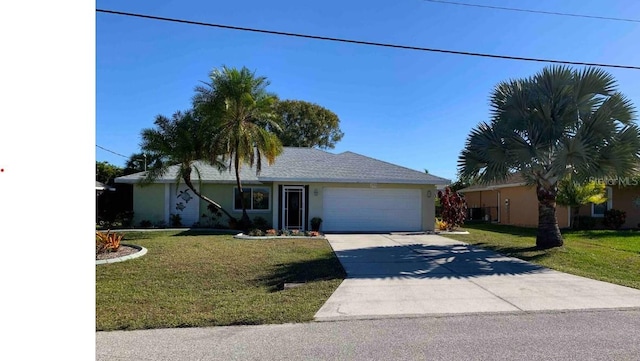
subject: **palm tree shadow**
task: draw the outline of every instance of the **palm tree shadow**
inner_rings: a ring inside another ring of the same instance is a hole
[[[416,279],[441,278],[463,278],[479,276],[504,275],[520,275],[544,272],[546,268],[515,258],[502,255],[491,250],[464,244],[443,246],[439,245],[410,244],[399,246],[366,248],[336,251],[335,253],[347,272],[348,278],[365,279],[395,278]]]
[[[271,269],[266,276],[258,277],[253,280],[256,286],[266,286],[273,292],[278,291],[283,289],[285,283],[303,283],[341,279],[346,278],[346,272],[337,258],[332,254],[328,254],[327,256],[319,258],[297,262],[278,264]]]

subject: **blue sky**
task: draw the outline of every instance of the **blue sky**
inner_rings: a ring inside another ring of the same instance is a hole
[[[95,206],[95,159],[121,165],[125,159],[96,148],[97,144],[127,156],[137,151],[141,129],[151,127],[156,114],[168,115],[189,107],[193,89],[216,66],[248,67],[272,80],[270,89],[284,99],[299,99],[317,103],[339,114],[345,136],[334,152],[349,150],[419,170],[427,168],[434,174],[454,179],[457,157],[471,128],[488,117],[488,96],[498,81],[528,76],[540,70],[545,64],[370,47],[247,33],[95,13],[95,7],[223,24],[444,49],[580,61],[640,65],[640,24],[500,11],[431,3],[418,0],[318,1],[95,1],[9,1],[0,13],[0,37],[3,53],[0,72],[3,112],[0,127],[0,216],[4,253],[23,257],[7,257],[0,265],[5,293],[21,296],[6,298],[2,322],[15,335],[3,348],[4,354],[40,358],[56,354],[82,354],[81,360],[95,355],[95,264],[92,258]],[[640,19],[640,2],[633,0],[568,0],[562,1],[464,0],[472,3]],[[621,90],[640,107],[640,71],[608,69],[619,81]],[[52,245],[65,248],[64,260],[52,252]],[[24,347],[35,337],[41,347]],[[43,320],[35,330],[27,320]]]
[[[272,81],[269,89],[283,99],[297,99],[316,103],[333,111],[339,116],[345,136],[332,152],[352,151],[417,170],[427,169],[436,175],[455,180],[457,158],[471,129],[479,122],[489,119],[488,96],[499,81],[532,75],[548,64],[375,47],[245,32],[96,13],[96,144],[127,156],[139,150],[140,130],[153,126],[155,116],[189,108],[194,87],[206,79],[212,69],[220,66],[247,67]],[[153,1],[141,2],[98,0],[95,7],[106,9],[238,26],[360,40],[483,53],[601,63],[640,65],[638,46],[640,23],[601,20],[503,11],[432,3],[418,0],[318,1]],[[479,4],[626,18],[640,17],[640,2],[629,0],[605,1],[601,0],[583,1],[550,1],[466,0]],[[640,106],[640,70],[606,69],[619,80],[620,90]],[[96,147],[96,159],[122,166],[126,159]]]

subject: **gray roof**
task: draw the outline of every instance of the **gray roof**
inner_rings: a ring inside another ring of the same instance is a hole
[[[477,191],[483,191],[500,189],[504,188],[522,186],[527,184],[521,173],[514,173],[509,176],[505,179],[500,181],[495,181],[484,184],[476,184],[462,189],[457,192],[461,193],[465,193]]]
[[[96,190],[100,191],[105,190],[110,190],[112,191],[116,189],[114,188],[109,186],[102,183],[98,181],[94,181],[96,182]]]
[[[275,164],[269,166],[266,161],[262,161],[262,170],[260,175],[256,175],[255,169],[245,166],[240,168],[240,177],[245,184],[277,181],[284,182],[313,182],[372,183],[423,184],[445,185],[451,182],[447,179],[382,161],[351,152],[346,152],[335,154],[312,148],[303,148],[285,147],[282,154],[276,158]],[[235,183],[235,171],[232,169],[220,172],[215,168],[203,162],[199,162],[195,165],[200,169],[202,181],[206,183]],[[156,182],[160,183],[175,182],[177,174],[177,166],[173,166]],[[141,179],[145,172],[116,178],[117,183],[135,183]],[[199,179],[194,170],[191,175],[193,180]]]

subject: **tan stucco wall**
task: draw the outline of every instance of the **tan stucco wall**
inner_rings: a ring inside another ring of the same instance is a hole
[[[151,221],[154,225],[165,220],[164,214],[165,186],[164,184],[152,184],[146,186],[134,185],[133,196],[133,212],[134,210],[133,223],[137,227],[142,220],[146,220]]]
[[[323,211],[323,192],[324,188],[331,188],[335,187],[346,188],[368,188],[372,187],[379,188],[402,188],[421,189],[422,205],[422,229],[426,231],[429,230],[434,230],[435,222],[435,210],[434,201],[436,194],[436,188],[432,185],[417,185],[395,184],[375,184],[333,183],[274,183],[273,192],[278,197],[278,185],[309,185],[309,215],[308,219],[315,217],[322,217]],[[278,225],[278,215],[276,211],[273,215],[273,224]],[[314,193],[317,189],[317,195]]]
[[[637,228],[640,222],[640,186],[612,186],[612,199],[613,201],[612,208],[624,211],[626,212],[626,223],[621,227],[628,228]]]
[[[504,224],[528,227],[537,227],[538,223],[538,201],[534,187],[518,186],[501,188],[497,190],[469,192],[464,193],[468,207],[498,207],[499,217],[499,223]],[[563,206],[556,206],[556,215],[559,227],[564,228],[568,227],[568,209]],[[510,204],[507,206],[505,202],[508,198]]]

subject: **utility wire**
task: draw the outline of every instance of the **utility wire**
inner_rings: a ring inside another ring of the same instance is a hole
[[[99,145],[97,145],[95,146],[101,149],[114,154],[125,158],[129,158],[129,157],[113,151],[105,148]]]
[[[608,64],[559,60],[512,56],[491,54],[428,48],[394,44],[337,38],[269,30],[242,27],[202,22],[140,14],[101,9],[96,9],[96,12],[150,19],[179,23],[212,27],[277,35],[338,42],[391,48],[422,51],[481,57],[524,61],[554,63],[561,64],[591,66],[613,68],[640,70],[640,66]]]
[[[589,15],[567,13],[546,11],[526,9],[504,7],[476,4],[458,2],[439,0],[422,0],[427,2],[447,4],[463,6],[482,8],[512,11],[533,13],[551,15],[565,16],[585,18],[604,20],[619,21],[632,22],[640,23],[639,19],[618,18]]]

